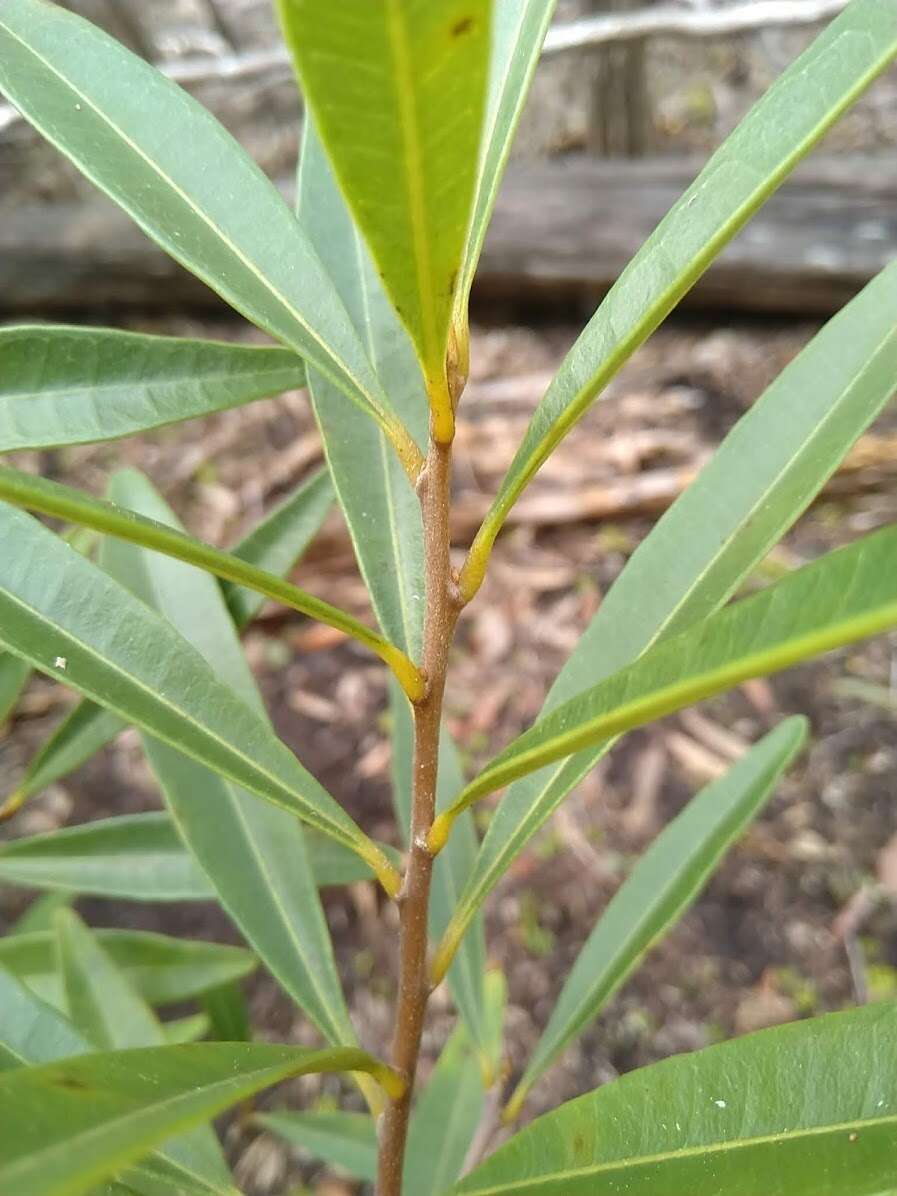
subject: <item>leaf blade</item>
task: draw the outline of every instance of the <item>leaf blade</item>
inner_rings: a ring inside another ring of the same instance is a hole
[[[765,805],[781,776],[806,742],[807,724],[804,718],[789,719],[751,748],[723,777],[704,788],[649,846],[601,915],[568,974],[547,1025],[508,1104],[505,1119],[514,1119],[530,1089],[573,1039],[595,1018],[645,955],[691,905],[727,850]]]
[[[0,387],[0,452],[111,440],[236,407],[305,385],[305,370],[301,359],[289,350],[149,335],[118,330],[54,325],[28,325],[0,328],[0,350],[5,362]]]
[[[732,1196],[751,1196],[759,1190],[774,1196],[868,1196],[897,1182],[897,1099],[893,1078],[897,1064],[897,1009],[891,1004],[828,1015],[765,1031],[635,1071],[536,1120],[452,1190],[452,1196],[492,1196],[529,1193],[540,1196],[584,1196],[598,1191],[614,1196],[637,1190],[643,1196],[688,1191],[700,1196],[723,1191]]]

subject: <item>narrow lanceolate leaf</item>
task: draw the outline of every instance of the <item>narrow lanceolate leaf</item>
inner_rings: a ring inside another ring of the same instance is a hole
[[[0,807],[0,819],[11,817],[27,799],[78,768],[114,739],[126,725],[118,715],[84,699],[62,721],[33,757],[16,789]]]
[[[232,554],[222,551],[193,538],[180,529],[169,527],[126,508],[93,497],[58,483],[8,467],[0,466],[0,499],[22,508],[70,521],[189,563],[225,579],[243,584],[333,627],[356,639],[378,655],[393,669],[411,700],[417,700],[423,694],[423,682],[419,671],[401,650],[345,612],[305,592],[275,574],[269,573]]]
[[[197,761],[327,832],[368,860],[388,889],[396,890],[396,872],[376,847],[276,737],[265,720],[217,679],[204,658],[156,613],[67,546],[33,518],[6,506],[0,506],[0,531],[6,550],[0,560],[0,644],[131,722]]]
[[[280,577],[287,577],[320,528],[333,504],[333,488],[326,471],[321,470],[310,477],[256,525],[232,551],[233,555],[255,567]],[[264,602],[264,594],[225,581],[222,586],[231,615],[237,628],[243,628],[255,617]]]
[[[474,593],[482,580],[491,546],[509,511],[533,475],[636,348],[656,328],[717,255],[834,122],[897,55],[897,11],[892,0],[854,0],[750,111],[631,261],[565,359],[533,417],[523,441],[472,548],[461,579],[466,594]]]
[[[90,1042],[93,1049],[110,1049],[144,1046],[164,1046],[166,1040],[160,1024],[152,1010],[137,993],[91,932],[74,912],[65,909],[57,914],[56,925],[58,959],[69,1017]],[[218,1141],[209,1126],[198,1126],[182,1136],[165,1144],[161,1156],[219,1193],[233,1194],[235,1190]]]
[[[83,894],[139,902],[201,901],[214,899],[217,892],[185,845],[170,816],[161,811],[142,814],[118,816],[0,843],[0,881],[25,888],[44,889],[63,895]],[[316,887],[344,885],[373,878],[373,873],[358,856],[330,838],[310,830],[305,832],[305,845]],[[48,929],[46,924],[32,929]]]
[[[257,1115],[253,1121],[302,1151],[305,1156],[334,1165],[358,1180],[372,1182],[376,1180],[377,1162],[377,1136],[375,1121],[369,1115],[338,1111],[278,1112]]]
[[[34,899],[7,932],[6,937],[29,935],[52,930],[56,913],[59,909],[70,908],[74,901],[76,894],[64,891],[46,893]]]
[[[245,949],[191,940],[183,940],[146,932],[111,930],[100,930],[96,932],[97,940],[145,1001],[153,1005],[172,1004],[193,998],[221,984],[241,979],[254,970],[257,961]],[[43,931],[0,938],[0,964],[22,980],[41,998],[58,1007],[63,1005],[62,987],[57,968],[54,932]]]
[[[0,725],[4,722],[14,707],[31,673],[31,668],[26,662],[8,652],[0,652]]]
[[[21,112],[98,186],[114,199],[164,250],[219,293],[232,306],[318,368],[384,428],[413,474],[420,458],[390,406],[369,365],[357,335],[317,255],[274,187],[223,127],[183,90],[90,23],[44,0],[5,0],[0,17],[0,87]]]
[[[353,1045],[355,1040],[340,985],[330,941],[301,827],[288,813],[264,806],[252,795],[150,737],[145,742],[147,754],[181,834],[216,889],[219,898],[273,974],[331,1043]],[[267,723],[268,719],[219,589],[212,578],[177,561],[148,553],[122,542],[106,542],[103,551],[103,566],[163,614],[194,645],[224,683]],[[157,519],[174,522],[174,515],[144,477],[131,470],[113,476],[110,486],[112,496]]]
[[[509,1103],[505,1118],[513,1120],[532,1086],[576,1036],[594,1019],[651,947],[666,933],[695,899],[727,850],[762,808],[782,774],[805,742],[808,726],[803,718],[792,718],[761,740],[720,779],[707,786],[653,842],[615,895],[588,938],[566,980],[546,1028]]]
[[[515,133],[527,96],[556,0],[492,0],[491,49],[483,135],[476,181],[474,207],[457,291],[456,308],[466,314],[469,296],[479,258]]]
[[[486,1097],[479,1054],[465,1027],[461,1025],[454,1032],[446,1044],[413,1112],[409,1128],[403,1176],[403,1192],[408,1196],[427,1196],[444,1191],[459,1175],[484,1110]]]
[[[425,599],[422,525],[419,501],[383,436],[323,375],[311,368],[307,381],[329,468],[377,619],[385,635],[415,660],[420,654]],[[383,384],[398,413],[419,447],[425,445],[428,429],[426,387],[411,344],[385,294],[368,253],[346,209],[310,117],[306,114],[298,179],[299,216],[332,278]]]
[[[630,666],[558,707],[516,740],[469,786],[460,799],[466,803],[538,768],[755,677],[772,673],[897,625],[897,529],[896,525],[868,536],[797,571],[776,584],[657,644]]]
[[[186,849],[169,817],[161,812],[112,818],[0,843],[0,881],[29,888],[60,890],[126,900],[167,902],[214,899],[214,889]]]
[[[466,814],[456,827],[446,847],[434,862],[429,910],[429,932],[434,941],[438,941],[447,926],[476,858],[477,842],[472,816]],[[484,925],[480,917],[466,937],[449,970],[447,978],[452,995],[471,1036],[485,1057],[487,1053],[487,1035],[484,980],[486,953]],[[390,689],[392,760],[392,791],[397,818],[407,842],[410,831],[413,764],[413,720],[407,704],[394,684]],[[438,811],[447,808],[463,786],[464,780],[457,749],[450,735],[443,728],[440,743],[436,806]]]
[[[91,1051],[91,1044],[59,1011],[42,1001],[8,971],[0,966],[0,1006],[3,1010],[3,1018],[0,1024],[0,1071],[86,1054]],[[235,1192],[230,1185],[203,1181],[196,1173],[182,1167],[170,1158],[155,1153],[127,1172],[128,1190],[144,1196],[198,1196]],[[100,1196],[92,1190],[91,1196]]]
[[[542,712],[546,714],[582,690],[633,662],[648,646],[717,610],[811,502],[854,442],[881,411],[892,394],[897,373],[897,329],[891,315],[897,305],[897,265],[881,273],[817,335],[741,419],[694,482],[658,522],[633,555],[552,686]],[[471,917],[525,844],[611,745],[604,743],[514,784],[499,805],[485,837],[476,866],[446,936],[443,957],[449,959]]]
[[[629,1074],[536,1120],[451,1190],[455,1196],[663,1196],[676,1193],[702,1196],[869,1196],[895,1186],[897,1174],[897,1005],[887,1004],[817,1018],[754,1034],[691,1054],[681,1055]]]
[[[321,1071],[367,1071],[396,1095],[403,1084],[395,1074],[361,1050],[349,1049],[310,1051],[302,1048],[261,1044],[194,1044],[105,1052],[13,1071],[0,1075],[0,1190],[23,1196],[80,1196],[93,1184],[117,1172],[167,1138],[211,1118],[246,1097],[290,1077]]]
[[[190,1043],[195,1042],[210,1036],[211,1023],[207,1013],[196,1013],[161,1024],[164,1042],[173,1045]]]
[[[466,312],[461,325],[451,329],[453,307],[472,213],[489,60],[491,0],[445,0],[440,4],[387,0],[373,5],[367,0],[344,0],[336,9],[326,0],[277,0],[284,31],[297,66],[305,98],[354,217],[371,250],[386,289],[413,342],[425,373],[437,440],[449,441],[453,430],[453,380],[449,375],[466,355]]]
[[[0,381],[0,452],[110,440],[235,407],[305,385],[305,372],[302,360],[289,350],[145,335],[117,330],[28,324],[0,329],[0,354],[4,363]]]

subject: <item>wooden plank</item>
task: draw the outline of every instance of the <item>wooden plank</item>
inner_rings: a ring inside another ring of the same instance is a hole
[[[486,244],[474,297],[480,316],[501,307],[518,313],[555,312],[562,306],[590,310],[701,166],[701,161],[666,158],[605,162],[578,157],[510,169]],[[823,315],[836,310],[897,254],[897,156],[885,154],[815,158],[802,166],[701,280],[685,302],[692,307],[776,314]],[[7,315],[116,307],[210,307],[219,303],[212,294],[153,247],[125,217],[101,198],[82,204],[0,204],[0,310]]]

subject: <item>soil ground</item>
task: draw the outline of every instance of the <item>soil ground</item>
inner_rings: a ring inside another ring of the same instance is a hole
[[[519,1074],[578,949],[639,852],[691,795],[786,714],[805,711],[812,723],[812,744],[694,906],[533,1094],[526,1115],[535,1115],[628,1069],[762,1026],[897,992],[897,899],[892,855],[883,850],[897,833],[897,706],[844,693],[845,679],[897,693],[897,638],[881,638],[761,683],[755,683],[626,738],[583,784],[517,862],[487,905],[490,959],[507,975],[510,996],[505,1043],[510,1075]],[[813,325],[671,324],[638,353],[541,474],[496,552],[489,580],[460,627],[447,700],[449,721],[472,768],[532,720],[553,677],[615,577],[656,516],[725,432],[814,331]],[[125,462],[146,470],[193,532],[226,545],[320,460],[320,446],[302,393],[129,441],[21,457],[29,466],[100,492],[110,469]],[[246,645],[279,730],[305,763],[371,833],[395,841],[389,794],[389,747],[384,733],[385,677],[375,661],[309,623],[271,611],[248,632]],[[568,326],[478,328],[458,443],[459,552],[508,462],[548,378],[577,332]],[[897,517],[897,411],[891,406],[823,497],[757,572],[756,584]],[[369,885],[327,892],[326,906],[350,1008],[364,1044],[378,1050],[389,1035],[395,926]],[[134,733],[126,732],[111,748],[27,807],[3,833],[16,835],[159,806]],[[302,1180],[319,1194],[354,1191],[319,1167],[299,1164],[279,1143],[230,1128],[228,1136],[241,1183],[252,1196],[291,1193]],[[150,928],[184,936],[239,941],[212,905],[136,906],[81,899],[77,906],[92,924]],[[35,678],[0,741],[0,776],[6,789],[72,699],[63,687]],[[336,512],[296,576],[309,589],[364,614],[366,599]],[[314,1042],[313,1033],[264,973],[249,985],[254,1022],[262,1036]],[[437,992],[424,1044],[429,1065],[453,1023],[448,997]],[[295,1087],[302,1103],[355,1098],[332,1080],[307,1079]],[[238,337],[230,325],[175,320],[139,326],[156,331]],[[867,895],[867,915],[844,944],[835,920]],[[9,925],[31,897],[7,888],[0,893],[0,923]]]

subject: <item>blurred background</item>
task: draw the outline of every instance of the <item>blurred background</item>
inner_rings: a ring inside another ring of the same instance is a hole
[[[528,1109],[534,1114],[636,1065],[780,1021],[897,993],[897,637],[881,638],[764,682],[757,682],[628,737],[579,788],[516,864],[488,905],[489,949],[510,982],[508,1065],[517,1070],[534,1043],[578,947],[637,855],[685,801],[787,713],[805,711],[813,722],[813,744],[697,904],[535,1092]],[[673,319],[636,355],[531,486],[498,544],[489,581],[462,623],[448,695],[448,718],[473,767],[534,718],[552,677],[635,546],[732,425],[821,324],[897,253],[897,72],[875,84],[712,268]],[[459,417],[454,538],[459,554],[469,541],[555,368],[619,270],[751,104],[843,4],[843,0],[560,0],[499,202],[473,298],[472,374]],[[163,256],[10,108],[0,105],[0,321],[57,320],[241,340],[261,340],[200,283]],[[299,392],[137,439],[19,456],[18,463],[100,493],[111,468],[133,463],[155,480],[194,534],[227,545],[322,460],[306,397]],[[217,115],[288,195],[292,190],[301,108],[267,0],[72,0],[67,4],[164,69]],[[309,767],[373,834],[391,837],[384,671],[330,630],[270,609],[245,638],[279,730]],[[794,532],[756,571],[755,586],[897,516],[897,413],[892,402]],[[327,910],[352,1013],[365,1044],[376,1049],[389,1032],[394,927],[369,885],[327,893]],[[0,834],[16,836],[159,805],[135,737],[129,732],[89,764],[33,802]],[[47,680],[34,680],[0,732],[0,784],[10,791],[31,754],[71,704],[71,694]],[[354,1189],[264,1137],[234,1139],[241,1181],[252,1194],[285,1193],[301,1181],[332,1196]],[[94,925],[124,925],[235,942],[227,920],[209,905],[130,907],[83,899],[77,906]],[[300,584],[361,614],[368,610],[344,529],[335,511],[299,571]],[[261,1031],[313,1041],[272,981],[260,976],[249,991]],[[448,997],[439,992],[425,1045],[432,1059],[452,1023]],[[31,895],[0,889],[0,930],[20,916]],[[338,1097],[337,1081],[315,1077],[301,1082],[306,1104]]]

